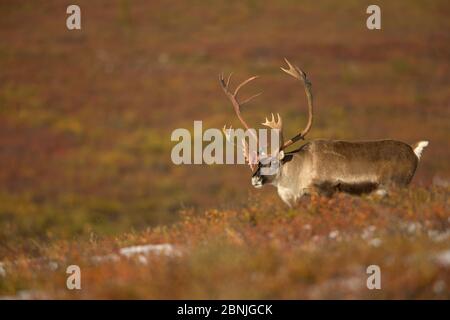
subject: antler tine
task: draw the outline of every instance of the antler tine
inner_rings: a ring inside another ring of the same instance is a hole
[[[280,131],[278,133],[279,135],[279,150],[273,150],[272,148],[272,154],[274,154],[274,152],[277,152],[282,149],[283,144],[284,146],[283,129],[282,119],[278,112],[277,115],[277,120],[275,120],[275,117],[273,113],[271,113],[271,120],[269,121],[266,116],[265,121],[262,125],[266,126],[272,129],[276,129]]]
[[[232,126],[230,124],[230,126],[228,129],[226,125],[224,125],[224,127],[222,129],[223,132],[227,141],[233,145],[236,146],[236,143],[231,139],[229,131],[232,130]],[[245,153],[244,156],[245,158]]]
[[[257,164],[258,155],[254,152],[251,155],[250,153],[248,144],[245,139],[242,139],[242,144],[244,157],[248,163],[252,171],[256,170]]]
[[[252,81],[259,77],[260,76],[253,76],[247,79],[237,86],[233,94],[236,98],[237,96],[237,95],[240,89],[247,84]]]
[[[282,130],[282,119],[279,114],[278,112],[277,115],[277,119],[276,121],[273,113],[271,113],[271,120],[269,121],[266,116],[265,121],[265,122],[261,124],[264,125],[273,129],[278,129]]]
[[[228,130],[231,130],[232,128],[231,124],[229,129],[228,127],[227,129],[227,125],[224,125],[223,129],[222,127],[222,130],[225,135],[228,141],[229,135]]]
[[[277,121],[280,125],[281,127],[282,125],[282,119],[280,115],[279,114],[278,112],[277,115],[278,120]]]
[[[234,108],[236,114],[240,121],[247,130],[251,129],[250,128],[242,117],[241,115],[241,111],[240,109],[242,104],[248,102],[252,99],[259,95],[260,93],[252,96],[249,98],[245,99],[243,103],[242,103],[238,101],[237,96],[238,93],[241,88],[248,83],[253,80],[257,78],[259,76],[253,76],[247,79],[238,85],[234,92],[235,93],[231,93],[229,89],[229,84],[231,77],[231,73],[226,83],[222,73],[219,79],[220,79],[220,83],[223,90],[231,102]],[[256,136],[253,134],[251,135],[257,140]]]
[[[247,79],[241,83],[237,86],[233,93],[231,92],[229,87],[231,79],[232,74],[230,74],[226,82],[222,72],[219,78],[221,87],[232,104],[236,114],[238,118],[242,124],[256,142],[256,146],[258,143],[258,139],[255,133],[249,127],[246,122],[243,118],[241,114],[241,106],[261,94],[261,93],[256,94],[246,99],[242,102],[238,102],[237,96],[241,88],[258,77],[259,76],[253,76]],[[242,142],[244,146],[243,150],[244,156],[253,172],[255,165],[254,160],[256,160],[258,156],[257,154],[249,154],[248,149],[249,149],[247,143],[244,138]],[[227,130],[225,125],[223,130],[227,138],[228,138]]]
[[[249,154],[249,147],[247,141],[243,137],[241,140],[242,146],[242,150],[244,157],[245,160],[249,165],[252,171],[254,171],[256,167],[256,164],[257,156],[255,153],[253,156]],[[230,125],[229,129],[225,124],[222,129],[228,142],[235,146],[237,146],[237,145],[230,137],[228,130],[232,130],[232,126]]]
[[[310,87],[312,85],[306,74],[303,70],[298,67],[293,65],[285,58],[285,60],[289,67],[289,69],[286,69],[282,67],[280,67],[280,69],[290,75],[299,80],[302,80],[306,86]]]
[[[219,81],[223,90],[226,90],[228,87],[228,83],[225,83],[224,73],[222,72],[219,76]],[[229,77],[230,79],[230,76]]]
[[[228,88],[231,80],[231,78],[233,74],[232,71],[228,77],[226,84],[227,89]]]
[[[253,95],[241,102],[240,103],[241,106],[253,99],[257,97],[263,93],[261,92],[258,93]]]
[[[305,128],[298,134],[288,141],[282,145],[281,149],[284,149],[291,145],[298,140],[303,139],[310,130],[312,125],[313,117],[313,97],[311,89],[312,84],[307,77],[305,72],[296,66],[292,65],[285,57],[285,60],[289,68],[290,69],[286,69],[281,66],[281,70],[292,76],[297,79],[303,82],[308,103],[308,122]]]
[[[249,148],[247,143],[244,138],[243,140],[242,138],[241,142],[242,144],[244,157],[247,162],[249,162]]]
[[[300,79],[300,77],[297,71],[293,65],[285,58],[284,59],[287,64],[289,68],[290,69],[286,69],[282,67],[280,67],[281,70],[294,77],[298,79]]]
[[[270,122],[267,118],[266,116],[265,118],[265,122],[261,124],[266,125],[268,126],[270,123]],[[272,114],[272,120],[271,121],[275,120],[274,119],[273,112]]]

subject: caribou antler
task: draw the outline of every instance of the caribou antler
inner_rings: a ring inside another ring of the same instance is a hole
[[[261,124],[272,129],[278,130],[279,138],[279,148],[280,148],[284,145],[283,132],[283,126],[282,119],[278,113],[277,114],[277,119],[276,121],[273,112],[271,115],[271,120],[269,121],[266,116],[266,118],[264,123]],[[274,152],[273,148],[272,150],[272,154]],[[275,150],[278,151],[280,150]]]
[[[285,58],[288,68],[281,67],[281,70],[293,77],[303,82],[308,103],[308,121],[306,126],[303,130],[288,141],[284,142],[283,135],[283,127],[282,120],[279,114],[277,114],[277,121],[273,113],[270,121],[266,118],[263,125],[273,129],[278,130],[280,146],[278,153],[299,140],[304,139],[311,128],[313,120],[313,97],[311,89],[312,85],[306,75],[306,73],[296,66],[293,65]],[[238,118],[247,131],[258,145],[258,140],[254,130],[250,129],[248,125],[241,115],[241,106],[257,96],[261,94],[261,93],[256,94],[240,102],[237,97],[240,89],[247,84],[257,78],[257,76],[253,76],[240,83],[233,92],[230,89],[230,83],[232,74],[230,74],[226,81],[222,73],[219,78],[221,86],[234,108],[236,114]],[[247,143],[244,138],[242,142],[244,155],[253,171],[255,167],[255,160],[258,161],[258,152],[249,153],[249,148]],[[229,129],[224,128],[224,133],[229,141]]]
[[[305,128],[298,134],[289,140],[284,143],[280,149],[283,150],[297,141],[303,139],[310,130],[312,125],[313,117],[313,98],[311,88],[312,85],[308,78],[307,79],[306,73],[296,66],[293,66],[285,57],[285,60],[289,68],[290,69],[286,69],[281,66],[281,70],[285,72],[295,78],[302,81],[304,85],[308,103],[308,122]]]
[[[255,140],[257,147],[258,143],[258,140],[256,135],[253,130],[250,129],[246,122],[243,118],[241,114],[241,106],[256,97],[260,95],[261,93],[256,94],[246,99],[240,103],[237,97],[240,89],[244,86],[258,77],[259,76],[253,76],[240,83],[232,93],[230,87],[230,83],[232,74],[229,75],[226,82],[222,73],[219,78],[220,83],[223,90],[226,95],[231,102],[238,118],[242,124]],[[244,157],[249,164],[252,171],[255,169],[256,165],[257,155],[250,154],[248,145],[244,138],[242,142],[243,146]],[[225,125],[224,130],[226,136],[228,137],[226,126]]]

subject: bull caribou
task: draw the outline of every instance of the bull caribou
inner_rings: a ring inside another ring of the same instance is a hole
[[[289,140],[283,141],[283,123],[279,113],[276,118],[272,115],[271,120],[266,119],[263,125],[273,130],[278,130],[279,142],[279,148],[272,151],[270,155],[257,153],[253,154],[249,153],[248,142],[242,140],[244,156],[252,171],[251,183],[256,188],[260,188],[264,185],[272,185],[276,187],[280,198],[290,207],[304,195],[317,194],[330,196],[337,192],[344,192],[352,194],[361,194],[374,192],[381,195],[387,194],[390,188],[407,186],[413,177],[424,148],[428,145],[428,141],[421,141],[412,146],[403,142],[389,139],[368,141],[312,140],[289,152],[285,152],[286,148],[298,141],[303,140],[310,130],[313,122],[313,102],[312,85],[305,72],[285,59],[288,68],[280,69],[302,83],[306,94],[308,106],[308,120],[305,128]],[[233,92],[230,88],[231,74],[226,81],[222,73],[219,80],[221,87],[232,104],[236,115],[246,130],[251,130],[241,115],[241,105],[251,100],[254,96],[241,102],[237,98],[240,88],[257,78],[255,75],[239,84]],[[270,174],[263,174],[263,169],[275,166],[279,168]],[[252,135],[252,139],[257,139],[257,135]]]

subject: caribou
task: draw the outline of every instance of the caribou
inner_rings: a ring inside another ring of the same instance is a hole
[[[290,207],[305,195],[317,194],[331,196],[337,192],[342,192],[359,195],[369,193],[375,193],[381,195],[387,195],[390,189],[396,187],[405,187],[411,182],[422,154],[423,149],[428,145],[428,141],[420,141],[413,146],[403,142],[389,139],[368,141],[312,140],[305,143],[295,150],[284,152],[287,148],[297,142],[305,139],[313,124],[313,100],[312,85],[305,72],[285,59],[288,68],[280,69],[303,84],[306,95],[308,107],[308,120],[305,128],[289,140],[284,141],[283,134],[283,121],[278,113],[276,118],[272,113],[271,121],[267,119],[262,125],[278,131],[279,147],[268,154],[257,152],[250,153],[245,137],[242,141],[244,157],[252,172],[251,183],[256,188],[260,188],[265,185],[271,185],[275,186],[281,199]],[[238,98],[238,93],[242,87],[258,77],[251,77],[239,84],[234,91],[230,89],[231,73],[226,81],[222,73],[219,78],[221,86],[225,94],[231,102],[237,117],[246,130],[251,130],[241,114],[241,106],[255,97],[255,95],[241,102]],[[278,169],[268,174],[263,169],[276,166]],[[257,140],[257,136],[253,134],[250,138]]]

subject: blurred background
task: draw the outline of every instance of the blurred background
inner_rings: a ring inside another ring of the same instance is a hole
[[[245,107],[244,113],[250,124],[257,127],[270,112],[279,112],[285,120],[285,136],[290,136],[305,125],[307,112],[303,89],[279,70],[285,57],[305,70],[312,81],[315,100],[315,122],[308,138],[347,139],[358,140],[392,138],[412,144],[425,139],[430,141],[413,182],[419,186],[449,185],[450,82],[449,69],[450,45],[450,5],[448,1],[376,1],[382,11],[382,31],[366,29],[366,9],[373,1],[221,1],[94,1],[80,0],[82,30],[69,31],[66,27],[66,9],[73,1],[36,1],[0,0],[0,257],[20,245],[31,251],[38,241],[107,235],[176,221],[180,209],[231,208],[246,202],[254,195],[277,198],[274,189],[253,190],[250,184],[250,170],[245,165],[173,165],[169,156],[175,143],[170,141],[171,132],[178,127],[193,130],[193,120],[202,120],[205,127],[240,126],[218,83],[219,72],[234,72],[235,83],[255,74],[263,76],[243,90],[250,94],[263,90],[263,94]]]

